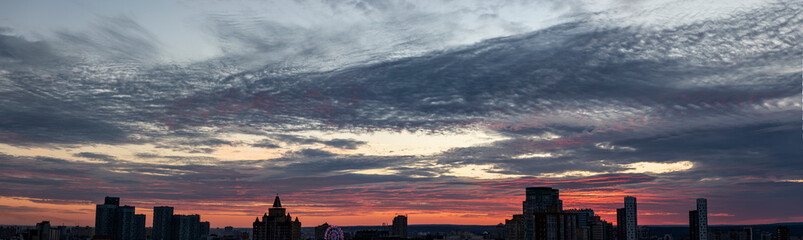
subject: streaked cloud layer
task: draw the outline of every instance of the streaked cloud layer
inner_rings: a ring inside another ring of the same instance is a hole
[[[113,5],[81,1],[52,3],[12,3],[0,36],[0,201],[1,224],[32,223],[47,215],[67,224],[92,225],[93,204],[110,194],[147,212],[152,205],[175,205],[179,212],[196,212],[210,217],[214,226],[248,226],[253,216],[261,215],[276,192],[307,227],[326,221],[342,225],[382,223],[398,212],[411,214],[411,223],[452,223],[495,224],[520,210],[524,187],[545,185],[560,188],[566,207],[591,207],[611,222],[624,195],[637,195],[643,224],[684,224],[695,197],[709,198],[712,224],[802,221],[798,199],[803,198],[803,155],[801,125],[801,32],[803,4],[792,1],[701,2],[625,1],[594,2],[574,1],[427,2],[407,1],[304,1],[189,4],[185,2]],[[29,15],[59,6],[94,13],[58,21],[58,14],[27,23]]]

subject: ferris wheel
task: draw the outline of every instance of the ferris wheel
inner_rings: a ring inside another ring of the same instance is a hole
[[[337,226],[332,225],[325,231],[324,238],[326,240],[344,240],[344,235],[342,230]]]

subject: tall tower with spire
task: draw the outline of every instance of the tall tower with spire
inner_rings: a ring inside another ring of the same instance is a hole
[[[261,222],[258,216],[253,224],[253,240],[300,240],[301,223],[296,216],[294,221],[290,214],[286,213],[286,209],[282,207],[280,199],[277,193],[272,207],[268,209],[268,213],[263,214]]]

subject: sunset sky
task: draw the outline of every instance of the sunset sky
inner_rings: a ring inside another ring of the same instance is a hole
[[[69,225],[94,225],[95,204],[112,195],[146,215],[150,227],[152,206],[172,205],[178,214],[197,213],[214,227],[250,227],[255,217],[263,215],[278,193],[289,213],[308,228],[325,222],[338,225],[378,225],[392,220],[394,214],[408,214],[410,224],[497,224],[521,211],[525,187],[544,186],[558,188],[565,208],[590,208],[612,223],[627,194],[638,198],[639,225],[688,224],[688,211],[695,208],[694,198],[708,198],[709,225],[803,222],[803,96],[803,1],[661,0],[401,1],[348,0],[210,1],[10,1],[0,4],[0,224],[32,225],[43,220]]]

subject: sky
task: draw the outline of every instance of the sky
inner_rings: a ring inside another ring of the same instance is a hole
[[[247,227],[267,210],[278,193],[289,213],[309,228],[325,222],[337,225],[377,225],[390,222],[395,214],[409,214],[409,224],[497,224],[521,212],[525,187],[547,186],[559,189],[565,208],[591,208],[610,223],[628,195],[638,198],[639,225],[685,225],[697,198],[708,198],[709,225],[803,222],[803,43],[803,4],[799,1],[666,0],[402,1],[346,0],[226,1],[9,1],[0,2],[0,213],[0,224],[32,225],[44,220],[67,225],[94,225],[95,205],[114,195],[146,215],[149,226],[153,206],[174,206],[177,214],[197,213],[214,227]]]

